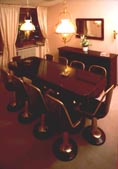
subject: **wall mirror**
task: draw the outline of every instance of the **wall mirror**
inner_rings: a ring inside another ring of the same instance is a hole
[[[77,33],[76,37],[79,38],[80,38],[80,36],[84,34],[85,35],[86,35],[88,39],[104,40],[104,19],[100,18],[77,18],[76,21],[76,25],[77,29],[76,33]]]

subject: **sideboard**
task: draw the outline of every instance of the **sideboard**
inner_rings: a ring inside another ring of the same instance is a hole
[[[86,70],[88,70],[89,66],[93,64],[99,65],[105,67],[107,71],[107,86],[109,86],[113,84],[116,86],[117,82],[117,55],[115,54],[111,54],[110,52],[109,56],[100,56],[101,52],[98,51],[94,51],[90,50],[86,53],[85,53],[81,50],[83,49],[77,48],[66,46],[65,46],[63,47],[58,48],[59,52],[59,56],[62,56],[67,58],[69,63],[69,65],[72,60],[78,60],[84,62],[85,66],[86,66]]]

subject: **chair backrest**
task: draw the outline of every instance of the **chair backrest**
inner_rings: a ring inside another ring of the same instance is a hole
[[[64,65],[68,65],[68,59],[64,57],[60,56],[59,55],[58,61],[59,63]]]
[[[8,82],[8,78],[9,74],[8,71],[7,71],[3,69],[0,70],[1,74],[1,78],[4,84],[7,84]]]
[[[76,68],[84,70],[85,68],[85,64],[83,62],[75,60],[73,60],[72,62],[71,60],[70,66]]]
[[[114,86],[115,85],[113,85],[109,87],[104,93],[100,101],[99,102],[99,103],[94,112],[93,115],[96,115],[98,111],[99,111],[101,106],[103,105],[104,107],[104,111],[102,115],[102,117],[106,116],[106,115],[109,111],[110,106],[113,92]]]
[[[1,77],[2,81],[4,84],[7,90],[11,91],[15,90],[14,89],[12,81],[12,76],[11,72],[7,71],[9,70],[1,69],[0,71],[1,73]]]
[[[17,61],[21,60],[21,56],[15,56],[11,58],[13,59],[12,60],[17,62]]]
[[[104,67],[97,65],[92,65],[89,67],[89,71],[95,73],[103,75],[106,77],[107,75],[107,71]]]
[[[12,77],[14,88],[16,95],[16,102],[18,103],[22,103],[20,104],[24,103],[27,97],[27,94],[25,90],[24,83],[22,79],[14,75],[12,75]]]
[[[106,92],[105,91],[106,98],[105,105],[106,103],[105,110],[105,116],[109,111],[109,110],[111,102],[113,92],[114,86],[113,84],[112,86],[108,88]]]
[[[80,118],[75,120],[77,121],[75,122],[73,122],[69,113],[69,111],[67,107],[66,105],[65,107],[65,105],[62,101],[48,93],[45,95],[48,99],[49,99],[56,103],[58,105],[60,105],[67,118],[69,123],[72,128],[74,128],[78,126],[81,122],[81,115],[79,116]],[[70,105],[71,109],[72,111],[72,108]],[[75,112],[70,112],[73,113]],[[79,115],[79,112],[78,113]]]
[[[46,59],[46,60],[51,61],[53,61],[54,58],[53,55],[49,54],[47,54],[45,55]]]
[[[28,98],[29,104],[29,108],[31,112],[34,112],[39,114],[40,113],[44,113],[48,111],[48,109],[43,95],[40,89],[32,84],[30,83],[24,82],[25,91],[26,91]]]

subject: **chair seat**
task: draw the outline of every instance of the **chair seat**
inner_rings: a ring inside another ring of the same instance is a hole
[[[105,104],[103,101],[99,109],[99,111],[97,111],[97,113],[95,115],[93,114],[95,109],[100,102],[99,100],[95,99],[91,99],[88,104],[88,106],[86,105],[87,106],[83,106],[83,109],[81,106],[82,111],[86,112],[86,116],[91,119],[91,118],[95,116],[95,117],[99,119],[99,118],[103,118],[105,115],[104,111],[105,113]]]

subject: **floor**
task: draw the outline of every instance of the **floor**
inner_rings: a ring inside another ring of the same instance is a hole
[[[60,135],[56,135],[46,140],[40,140],[34,137],[33,132],[34,125],[38,122],[38,119],[29,124],[24,124],[19,123],[18,118],[18,112],[8,112],[6,109],[6,104],[8,101],[8,93],[5,89],[1,83],[0,88],[0,169],[62,169],[60,168],[67,169],[118,169],[118,134],[117,130],[118,128],[118,105],[117,107],[118,101],[118,86],[114,89],[112,101],[109,113],[106,117],[98,121],[99,126],[103,129],[106,134],[106,141],[103,145],[99,146],[90,145],[82,136],[81,132],[70,135],[76,142],[78,146],[78,152],[76,157],[72,161],[66,162],[58,160],[53,153],[52,148],[54,142]]]

